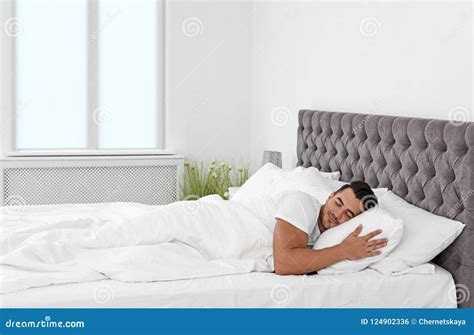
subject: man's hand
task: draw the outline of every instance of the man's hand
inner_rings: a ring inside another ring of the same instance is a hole
[[[376,250],[386,246],[388,239],[379,239],[370,241],[370,239],[382,232],[380,229],[367,234],[363,236],[358,236],[362,230],[362,225],[359,225],[356,229],[343,240],[340,245],[342,252],[346,259],[353,260],[379,255],[382,252]]]

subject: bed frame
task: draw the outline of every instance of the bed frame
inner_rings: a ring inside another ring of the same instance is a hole
[[[364,180],[373,188],[387,187],[410,203],[436,214],[463,222],[466,226],[462,233],[452,244],[432,261],[451,272],[456,284],[459,307],[474,307],[474,283],[474,122],[461,123],[439,120],[390,116],[304,110],[300,110],[297,145],[298,166],[308,167],[313,166],[325,172],[341,171],[341,181]]]

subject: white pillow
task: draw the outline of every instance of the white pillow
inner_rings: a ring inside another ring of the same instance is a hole
[[[377,206],[368,210],[348,221],[335,227],[329,229],[321,234],[314,244],[313,249],[320,249],[333,246],[339,244],[362,223],[363,228],[359,236],[363,236],[375,230],[382,229],[382,232],[371,239],[372,240],[384,238],[388,238],[388,242],[386,246],[377,250],[382,251],[380,255],[367,257],[362,259],[354,260],[344,260],[318,271],[318,274],[335,274],[359,271],[378,261],[385,258],[399,243],[402,237],[403,231],[403,222],[399,217],[379,206]]]
[[[292,172],[293,174],[302,173],[315,173],[323,177],[325,180],[330,181],[338,181],[341,175],[342,174],[338,171],[334,172],[322,172],[318,169],[314,167],[307,167],[307,168],[300,166],[297,167],[291,170],[281,170],[283,171]]]
[[[275,165],[271,163],[266,163],[253,174],[233,195],[232,200],[237,201],[244,200],[251,197],[256,197],[263,196],[271,194],[272,189],[274,188],[274,184],[280,174],[281,169]]]
[[[323,177],[329,180],[339,181],[341,174],[339,171],[333,172],[322,172],[318,170]]]
[[[290,190],[298,190],[306,193],[314,197],[322,204],[324,204],[332,192],[331,188],[328,184],[329,180],[323,177],[320,171],[313,167],[303,168],[301,166],[289,171],[281,170],[279,180],[274,185],[274,192],[277,193]]]
[[[249,199],[265,196],[269,196],[279,192],[290,190],[299,190],[309,194],[318,199],[321,203],[325,203],[328,197],[333,192],[328,184],[328,179],[322,176],[321,172],[317,169],[313,167],[306,168],[300,167],[290,170],[283,170],[271,163],[266,163],[249,178],[233,195],[232,201],[241,202],[245,202]]]
[[[382,207],[400,216],[404,223],[404,234],[400,243],[389,256],[379,262],[372,264],[370,267],[382,273],[388,274],[392,274],[430,261],[440,253],[456,239],[461,233],[465,226],[463,223],[433,214],[429,212],[410,204],[389,190],[384,196],[380,198],[380,203]]]
[[[340,172],[321,172],[318,170],[320,172],[321,176],[325,178],[329,183],[333,181],[338,181],[340,177]],[[228,191],[229,193],[229,199],[233,199],[234,196],[240,188],[241,187],[230,187]],[[273,177],[271,176],[273,172],[271,172],[276,166],[272,164],[270,164],[274,166],[272,167],[266,167],[268,173],[269,172],[266,177],[262,177],[265,179],[266,178],[272,179]],[[262,182],[262,178],[258,183],[261,184]],[[273,183],[273,180],[270,180],[269,183]],[[257,186],[253,185],[255,186],[253,187],[259,187]]]

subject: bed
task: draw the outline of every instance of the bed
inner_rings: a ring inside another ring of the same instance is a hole
[[[81,283],[57,285],[30,289],[1,296],[2,307],[23,308],[72,308],[76,307],[87,308],[147,308],[151,307],[170,308],[198,307],[213,308],[393,308],[456,308],[456,299],[453,280],[449,272],[436,265],[436,273],[427,275],[411,274],[396,276],[384,276],[371,269],[340,275],[326,275],[278,276],[272,273],[254,273],[162,282],[138,283],[126,283],[114,280],[104,280]]]
[[[313,166],[325,172],[341,171],[341,181],[364,180],[373,188],[386,187],[410,203],[438,215],[457,220],[466,225],[464,231],[451,245],[432,261],[447,270],[453,275],[457,287],[463,290],[457,294],[469,295],[474,289],[474,123],[415,118],[305,110],[300,110],[299,117],[297,147],[298,165],[306,167]],[[458,307],[474,307],[473,299],[461,299]]]
[[[258,272],[192,279],[141,283],[124,282],[110,279],[39,287],[0,295],[1,307],[103,307],[107,308],[128,307],[344,307],[353,308],[384,307],[402,308],[406,307],[457,308],[455,283],[466,285],[472,292],[473,262],[472,235],[474,211],[474,197],[463,197],[464,193],[474,188],[474,177],[472,172],[474,148],[474,124],[452,125],[445,121],[301,110],[299,116],[297,155],[298,165],[316,167],[323,171],[341,171],[343,181],[363,178],[373,187],[388,187],[410,202],[440,215],[449,215],[466,224],[466,228],[459,238],[435,260],[435,274],[406,274],[398,276],[385,276],[372,269],[340,275],[279,276],[273,273]],[[94,217],[102,215],[103,204],[26,206],[23,211],[39,218],[50,213],[65,216],[75,216],[78,210],[84,215]],[[437,183],[441,186],[451,183],[456,192],[447,194],[423,187],[423,171],[430,168],[434,170]],[[131,206],[138,212],[147,205],[114,203],[117,215],[133,213]],[[416,157],[424,153],[433,158],[431,166],[419,165]],[[464,299],[459,307],[472,307],[472,300]],[[18,225],[36,225],[33,220],[18,221]],[[441,154],[436,151],[441,143],[448,149]]]

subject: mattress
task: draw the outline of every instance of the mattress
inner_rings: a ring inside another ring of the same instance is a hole
[[[63,308],[177,308],[184,307],[199,308],[279,308],[410,308],[457,308],[454,282],[450,273],[435,264],[435,274],[406,274],[398,276],[385,276],[372,269],[367,269],[354,273],[331,275],[302,275],[280,276],[273,273],[254,273],[164,282],[128,283],[112,280],[103,280],[88,282],[56,285],[36,288],[0,295],[0,303],[2,308]]]

